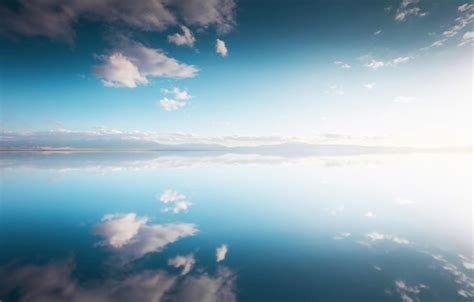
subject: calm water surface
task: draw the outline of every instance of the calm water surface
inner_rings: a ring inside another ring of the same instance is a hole
[[[391,155],[289,158],[253,155],[187,153],[145,153],[1,154],[0,301],[405,301],[471,301],[474,296],[472,234],[471,155]]]

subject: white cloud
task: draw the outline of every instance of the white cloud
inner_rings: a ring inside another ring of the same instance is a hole
[[[376,218],[376,215],[372,212],[368,211],[370,212],[367,212],[364,216],[367,218]]]
[[[111,274],[95,282],[81,282],[75,278],[75,263],[71,260],[66,261],[55,261],[42,265],[0,266],[0,274],[3,278],[0,284],[0,290],[4,293],[10,294],[14,292],[18,292],[18,299],[22,301],[73,301],[77,302],[84,301],[109,302],[143,301],[196,301],[217,302],[221,301],[236,302],[235,287],[236,275],[226,267],[219,267],[214,275],[206,272],[198,272],[192,275],[182,274],[180,278],[160,270],[146,270],[131,273]]]
[[[335,240],[339,240],[347,238],[351,236],[351,233],[347,232],[342,232],[335,236],[334,237]]]
[[[378,30],[374,32],[374,35],[378,35],[382,33],[382,30]]]
[[[171,211],[175,214],[177,214],[181,212],[181,211],[185,211],[186,212],[191,205],[193,205],[194,204],[190,202],[185,200],[183,200],[175,202],[173,207],[168,207],[163,210],[165,212]]]
[[[348,64],[341,61],[335,61],[334,64],[339,66],[342,69],[350,69],[351,67],[352,66]]]
[[[428,13],[423,11],[418,7],[413,5],[418,4],[419,0],[402,0],[400,6],[397,10],[395,16],[395,20],[400,22],[405,20],[408,16],[412,15],[414,16],[423,17],[427,15]]]
[[[387,65],[382,61],[372,60],[370,61],[372,62],[367,63],[365,66],[375,70],[383,67]]]
[[[216,262],[220,262],[224,260],[226,256],[228,250],[228,246],[226,244],[222,244],[222,245],[216,248]]]
[[[474,9],[474,4],[470,3],[466,3],[464,4],[459,6],[458,9],[460,12],[464,12],[469,10]]]
[[[474,259],[470,259],[462,255],[459,255],[460,259],[461,258],[463,265],[466,269],[474,270]]]
[[[96,67],[95,72],[103,77],[102,81],[105,87],[124,87],[133,88],[140,84],[148,84],[147,78],[141,74],[136,65],[132,63],[129,59],[120,53],[114,53],[109,56],[104,58],[105,63],[102,66]]]
[[[96,225],[93,229],[93,233],[105,238],[98,244],[110,248],[118,253],[121,258],[126,261],[140,258],[144,255],[148,253],[161,251],[165,246],[176,241],[181,238],[191,236],[197,233],[197,227],[193,224],[178,223],[166,224],[147,224],[149,217],[139,217],[134,213],[127,214],[119,214],[105,215],[100,224]]]
[[[385,235],[377,232],[372,232],[368,234],[366,234],[366,237],[372,241],[376,241],[385,239]]]
[[[375,82],[371,82],[371,83],[364,84],[364,86],[367,90],[371,90],[375,87],[376,83]]]
[[[166,111],[170,111],[177,110],[182,107],[186,106],[187,104],[188,103],[184,101],[191,99],[193,97],[185,90],[180,90],[180,89],[176,87],[171,90],[165,89],[162,91],[166,94],[172,94],[174,95],[174,99],[170,99],[166,97],[165,97],[159,101],[159,105]]]
[[[440,37],[428,47],[423,48],[421,49],[426,50],[435,47],[440,47],[446,44],[447,41],[460,33],[463,29],[469,25],[474,22],[474,4],[465,3],[457,8],[460,14],[454,21],[452,26],[450,27],[442,33],[442,37]],[[473,40],[472,32],[466,32],[463,36],[460,43],[457,45],[462,46],[469,43],[472,43],[474,39]]]
[[[235,288],[234,290],[236,276],[228,269],[223,267],[219,267],[215,275],[210,275],[206,273],[195,275],[188,275],[177,290],[175,299],[171,299],[170,301],[194,301],[217,302],[236,302]]]
[[[400,294],[400,298],[401,296],[403,302],[411,302],[418,301],[418,295],[420,294],[421,290],[425,290],[429,288],[429,287],[423,284],[419,284],[415,286],[409,286],[405,281],[401,280],[397,280],[396,282],[395,280],[395,285],[396,291]]]
[[[441,255],[437,254],[432,254],[428,252],[424,252],[429,255],[434,259],[438,261],[442,269],[451,274],[456,284],[461,287],[457,292],[460,295],[466,298],[474,298],[474,279],[472,278],[472,274],[466,274],[454,264],[449,262],[446,258]],[[474,267],[470,268],[465,266],[464,261],[473,262],[472,260],[462,255],[458,255],[461,259],[462,264],[468,269],[474,269]]]
[[[173,34],[168,36],[168,41],[175,44],[179,46],[185,45],[191,47],[193,47],[196,39],[195,38],[193,34],[189,28],[183,25],[180,27],[183,33],[182,34],[178,33]]]
[[[159,105],[166,111],[172,111],[177,110],[182,107],[186,106],[186,102],[176,101],[178,100],[169,99],[166,97],[159,101]]]
[[[468,44],[472,45],[474,41],[474,31],[470,31],[465,33],[464,34],[461,41],[458,45],[460,46],[464,46],[464,45]]]
[[[0,148],[11,148],[52,149],[99,148],[103,146],[107,148],[137,148],[154,149],[166,146],[173,148],[178,145],[185,145],[190,144],[203,146],[209,144],[220,145],[228,147],[247,147],[282,144],[287,143],[307,143],[311,144],[332,143],[355,144],[367,145],[384,139],[384,137],[374,136],[357,136],[333,133],[326,133],[309,137],[263,136],[245,136],[239,135],[217,136],[206,136],[189,133],[163,133],[151,131],[141,131],[135,130],[125,131],[108,128],[104,126],[98,126],[90,130],[80,131],[65,129],[42,131],[10,131],[6,130],[0,133]]]
[[[166,212],[171,211],[176,214],[180,213],[182,211],[187,211],[190,206],[194,204],[186,200],[186,196],[175,191],[167,189],[160,197],[160,201],[166,204],[169,203],[173,203],[173,205],[169,207],[164,208],[163,211]]]
[[[400,57],[393,59],[391,62],[391,63],[393,66],[397,66],[403,64],[405,64],[411,60],[411,57]]]
[[[133,88],[140,84],[148,84],[148,77],[185,78],[194,77],[199,70],[194,66],[181,63],[174,59],[169,57],[159,49],[155,49],[146,47],[140,43],[132,41],[126,38],[122,38],[121,46],[114,50],[110,55],[100,56],[104,64],[93,67],[94,71],[98,76],[102,77],[102,81],[106,87],[124,87]]]
[[[0,286],[2,293],[20,289],[20,301],[86,301],[107,302],[146,301],[161,301],[168,291],[172,289],[176,284],[177,278],[162,271],[156,271],[148,270],[130,274],[120,278],[116,276],[102,279],[97,282],[84,283],[74,278],[75,263],[71,260],[55,261],[42,265],[25,265],[13,268],[6,268],[0,267],[0,274],[2,277],[2,283]]]
[[[191,255],[184,256],[178,255],[175,257],[168,260],[168,265],[178,268],[182,267],[183,268],[181,274],[181,275],[185,275],[189,273],[194,265],[195,264],[195,260],[193,254],[189,254]]]
[[[400,237],[388,234],[384,234],[377,232],[372,232],[365,235],[365,238],[370,242],[380,241],[384,240],[391,241],[395,243],[403,245],[407,245],[410,243],[407,239]]]
[[[187,198],[186,197],[186,196],[170,189],[168,189],[164,191],[159,198],[160,201],[166,204],[166,203],[173,202]]]
[[[105,237],[105,240],[101,243],[116,248],[120,248],[126,244],[137,234],[140,227],[142,226],[148,221],[148,217],[139,217],[134,213],[127,214],[111,214],[107,215],[102,218],[102,222],[99,227],[94,230],[95,233]]]
[[[393,102],[398,103],[410,103],[414,101],[415,99],[414,97],[408,96],[396,96],[393,100]]]
[[[165,89],[162,91],[166,94],[173,94],[175,99],[180,100],[188,100],[192,98],[192,96],[186,91],[188,90],[182,90],[177,87],[176,87],[171,90]]]
[[[380,68],[387,67],[396,67],[400,65],[408,63],[412,58],[410,57],[397,57],[397,58],[387,61],[380,61],[373,59],[365,64],[366,67],[376,70]]]
[[[216,45],[215,43],[216,53],[217,53],[221,55],[222,57],[226,57],[228,53],[227,46],[226,48],[225,42],[219,39],[216,39]]]
[[[193,25],[202,28],[206,28],[214,25],[219,33],[231,31],[235,24],[235,10],[236,6],[234,0],[198,0],[180,1],[152,0],[120,1],[97,0],[93,1],[73,0],[68,1],[54,0],[47,1],[37,0],[20,0],[15,10],[3,3],[0,7],[0,31],[4,33],[12,33],[27,36],[45,36],[50,38],[72,41],[75,35],[73,27],[79,19],[95,21],[112,24],[119,23],[135,29],[147,31],[162,31],[169,27],[179,24]]]

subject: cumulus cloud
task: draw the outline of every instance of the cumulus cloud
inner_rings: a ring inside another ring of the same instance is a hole
[[[345,69],[350,69],[351,67],[352,66],[348,64],[341,61],[335,61],[334,64],[338,66],[340,67],[338,68]]]
[[[133,88],[140,84],[148,84],[148,79],[142,75],[135,64],[131,62],[131,60],[120,53],[114,53],[108,56],[103,57],[104,65],[95,68],[95,73],[103,77],[102,81],[105,87],[124,87]]]
[[[0,275],[2,278],[2,284],[0,284],[0,292],[5,293],[20,289],[21,301],[64,301],[81,302],[85,301],[108,302],[145,301],[161,301],[165,295],[176,283],[177,278],[161,271],[145,271],[128,275],[124,278],[110,279],[106,279],[100,282],[83,285],[73,277],[75,265],[72,260],[64,260],[62,261],[54,261],[44,265],[26,265],[19,267],[4,267],[0,268]]]
[[[197,74],[198,70],[195,66],[185,64],[167,56],[162,50],[147,47],[140,43],[123,37],[118,48],[113,50],[110,54],[99,56],[103,63],[94,67],[95,74],[101,77],[103,84],[107,87],[124,87],[133,88],[140,84],[148,84],[150,77],[183,78],[193,77]]]
[[[164,208],[164,212],[172,211],[173,213],[177,214],[181,212],[182,211],[187,211],[190,206],[194,204],[186,200],[186,196],[175,191],[167,189],[162,195],[161,194],[160,201],[166,204],[171,203],[172,203],[172,206]]]
[[[165,97],[159,101],[159,105],[164,108],[165,111],[171,111],[176,110],[187,105],[187,104],[188,103],[184,101],[191,99],[192,97],[186,90],[182,90],[176,87],[170,90],[168,89],[163,89],[164,94],[173,94],[173,99],[168,99],[170,98]]]
[[[185,26],[180,26],[182,33],[183,34],[177,33],[168,36],[168,41],[175,44],[179,46],[185,45],[186,46],[193,47],[196,39],[195,38],[193,34],[189,28]]]
[[[173,111],[177,110],[182,107],[186,106],[186,102],[179,101],[171,99],[169,99],[166,97],[165,97],[159,101],[159,105],[166,111]]]
[[[76,302],[93,301],[97,302],[156,301],[178,301],[187,302],[200,301],[213,302],[226,301],[231,302],[236,301],[235,288],[236,275],[226,267],[219,267],[214,275],[206,272],[201,272],[190,276],[183,273],[180,278],[160,270],[148,270],[117,276],[113,274],[96,282],[82,283],[74,277],[75,263],[71,260],[53,261],[44,265],[5,266],[0,268],[0,275],[2,279],[0,286],[0,294],[8,295],[15,291],[20,301],[67,301]],[[182,263],[177,261],[172,263]]]
[[[105,238],[97,244],[108,247],[118,253],[123,260],[132,260],[140,258],[148,253],[161,251],[165,247],[181,238],[192,236],[197,233],[198,229],[194,224],[177,223],[165,224],[147,224],[149,217],[140,217],[133,213],[126,214],[113,214],[105,215],[100,224],[96,225],[93,229],[93,233]]]
[[[17,34],[25,36],[44,36],[52,39],[73,40],[75,33],[73,27],[80,20],[86,20],[97,21],[112,24],[124,24],[132,28],[147,31],[161,31],[178,24],[182,24],[204,28],[214,26],[220,34],[232,30],[235,24],[235,10],[236,6],[234,0],[199,0],[177,1],[153,0],[119,1],[98,0],[92,1],[72,0],[68,1],[58,0],[45,1],[41,0],[20,0],[17,7],[13,9],[5,3],[0,5],[0,30],[6,34]]]
[[[420,0],[402,0],[400,5],[396,12],[395,16],[395,20],[400,22],[405,20],[408,16],[412,15],[414,16],[423,17],[427,15],[428,13],[424,11],[422,11],[419,7],[415,6],[419,1]]]
[[[470,31],[465,33],[464,34],[461,41],[458,45],[461,46],[463,46],[467,44],[472,45],[474,42],[474,31]]]
[[[181,275],[185,275],[189,273],[194,265],[195,264],[195,260],[193,254],[188,254],[190,255],[183,256],[179,255],[175,257],[168,260],[168,265],[178,268],[182,267],[183,268],[181,274]]]
[[[222,57],[226,57],[228,53],[228,51],[225,42],[219,39],[216,39],[215,50],[216,48],[216,53],[220,54]]]
[[[226,256],[228,250],[228,246],[226,244],[222,244],[222,245],[216,248],[216,262],[220,262],[224,260]]]
[[[164,203],[174,202],[180,200],[185,199],[186,197],[186,196],[170,189],[168,189],[164,191],[159,198],[160,201]]]

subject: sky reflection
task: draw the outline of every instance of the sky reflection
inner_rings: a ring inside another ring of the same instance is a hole
[[[25,155],[2,157],[2,207],[0,267],[0,300],[7,301],[341,301],[349,299],[365,301],[470,301],[474,296],[470,171],[471,157],[464,155],[389,155],[289,158],[279,159],[248,155],[231,159],[233,155],[198,154],[157,156],[138,154],[112,156],[105,161],[91,154]],[[87,158],[82,167],[77,163]]]

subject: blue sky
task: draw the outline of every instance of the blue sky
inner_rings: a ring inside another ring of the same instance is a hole
[[[474,6],[464,1],[430,1],[424,0],[380,1],[247,1],[219,0],[170,2],[143,0],[126,5],[111,6],[104,0],[88,6],[84,2],[52,0],[45,4],[40,1],[11,1],[1,4],[1,126],[10,133],[48,131],[96,131],[97,127],[127,132],[177,133],[210,137],[235,136],[262,136],[314,138],[328,133],[342,135],[359,143],[402,145],[471,145],[472,26]],[[216,49],[217,39],[222,40],[228,52]],[[181,26],[185,26],[191,34],[186,37]]]

